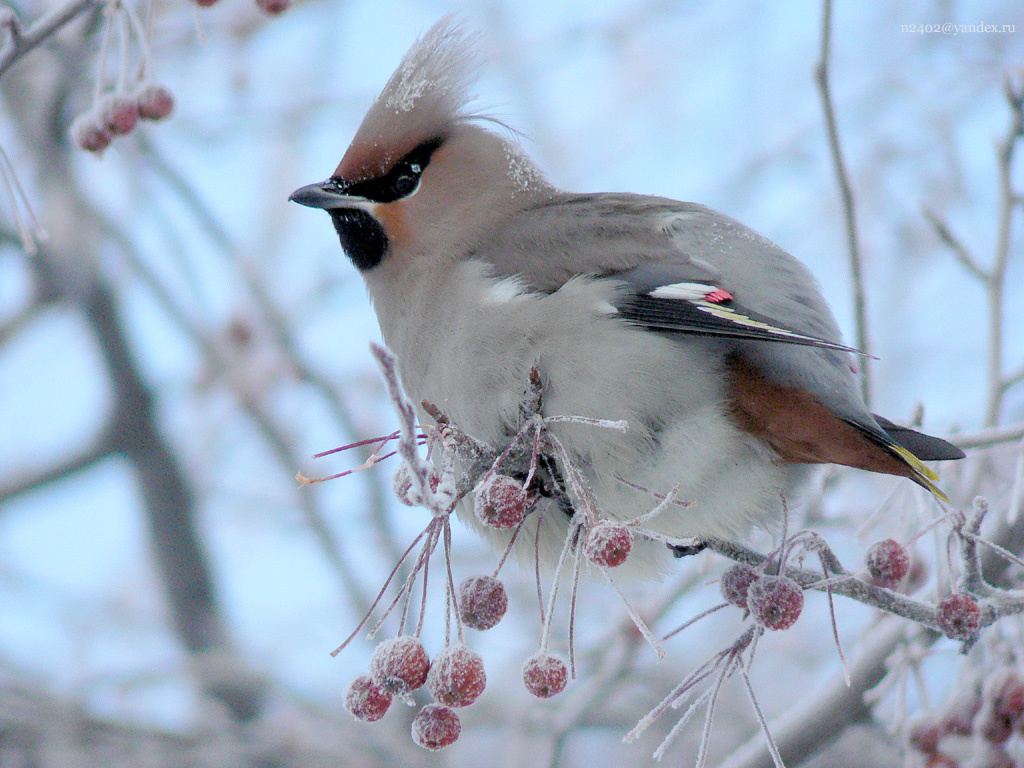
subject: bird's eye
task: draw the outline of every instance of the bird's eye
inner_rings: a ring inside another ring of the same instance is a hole
[[[397,176],[393,183],[393,190],[397,198],[402,198],[411,194],[416,188],[419,182],[419,173],[405,172]]]

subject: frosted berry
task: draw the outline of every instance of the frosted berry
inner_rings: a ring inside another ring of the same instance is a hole
[[[568,679],[568,672],[566,664],[558,657],[543,652],[539,652],[524,662],[523,671],[523,677],[525,685],[529,692],[540,698],[550,698],[564,690]]]
[[[804,602],[803,592],[798,584],[790,578],[783,576],[767,575],[759,578],[749,586],[747,606],[755,620],[764,627],[774,630],[788,629],[799,618]]]
[[[743,609],[747,609],[748,590],[751,584],[758,580],[759,575],[749,566],[739,564],[731,567],[721,577],[720,587],[723,598],[732,605]]]
[[[256,0],[257,6],[265,13],[269,15],[274,16],[281,14],[290,7],[290,0]]]
[[[454,743],[458,738],[461,732],[461,723],[455,711],[446,706],[435,704],[428,704],[417,714],[412,723],[411,729],[413,741],[418,745],[430,751],[438,751]]]
[[[142,87],[134,96],[140,118],[153,121],[162,120],[170,115],[174,107],[174,99],[169,90],[162,86],[152,83]]]
[[[138,108],[134,100],[120,94],[108,94],[101,99],[97,107],[98,121],[101,129],[114,136],[129,134],[136,126],[139,116]]]
[[[519,525],[525,517],[527,505],[527,494],[521,484],[513,478],[505,475],[492,474],[477,488],[474,504],[474,511],[478,519],[487,526],[499,529],[510,529]]]
[[[212,6],[216,4],[217,0],[194,0],[196,4],[200,7],[207,8]]]
[[[588,560],[597,565],[607,567],[616,567],[625,562],[630,552],[632,544],[631,533],[626,525],[612,520],[602,520],[593,526],[586,535],[585,554]]]
[[[412,472],[407,463],[403,462],[398,468],[392,478],[392,484],[393,490],[401,503],[408,506],[419,506],[422,502],[419,493],[415,490]],[[436,491],[440,483],[440,476],[433,467],[429,467],[427,481],[431,490]]]
[[[1003,716],[1019,724],[1024,717],[1024,680],[1011,672],[996,692],[994,698],[996,711]]]
[[[981,713],[976,724],[976,729],[984,739],[994,744],[1003,744],[1012,736],[1014,723],[1012,719],[1000,713],[991,702]]]
[[[917,721],[910,726],[908,733],[908,740],[911,747],[924,754],[929,755],[937,753],[940,740],[949,733],[949,729],[944,723],[938,722],[931,718],[926,717]]]
[[[461,620],[465,625],[478,630],[487,630],[496,625],[504,615],[508,606],[508,599],[505,589],[500,581],[488,575],[471,576],[461,582],[458,589],[458,603]]]
[[[376,649],[370,660],[370,673],[374,683],[386,691],[395,694],[404,695],[423,686],[426,681],[430,664],[429,658],[420,640],[411,636],[403,636],[383,641]]]
[[[83,150],[95,153],[101,152],[108,147],[111,141],[111,135],[103,130],[95,120],[91,113],[87,113],[78,116],[73,122],[70,129],[70,133],[73,143]]]
[[[941,631],[948,637],[952,639],[966,641],[975,638],[979,632],[981,620],[981,611],[976,601],[968,595],[961,593],[952,595],[941,601],[937,607],[937,622]]]
[[[948,732],[962,736],[970,736],[973,732],[975,718],[980,710],[982,703],[977,691],[965,691],[957,697],[947,709],[942,721],[943,726]]]
[[[389,708],[392,701],[392,695],[375,684],[370,676],[364,673],[355,678],[346,689],[344,696],[344,707],[358,720],[369,722],[381,719]]]
[[[925,768],[960,768],[959,764],[950,758],[940,753],[937,753],[929,755],[925,763]]]
[[[462,644],[448,647],[435,658],[428,673],[427,686],[431,694],[439,703],[452,707],[463,707],[472,704],[484,689],[487,681],[482,657]]]
[[[402,462],[394,474],[392,480],[392,486],[395,494],[401,503],[408,506],[417,506],[417,501],[413,492],[413,480],[411,471],[406,463]]]
[[[906,548],[902,544],[890,538],[875,543],[868,550],[866,554],[866,564],[871,577],[878,586],[889,588],[896,586],[906,577],[910,570],[910,557]]]

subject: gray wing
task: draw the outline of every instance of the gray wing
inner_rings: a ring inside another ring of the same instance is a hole
[[[839,330],[811,274],[801,263],[767,239],[733,219],[697,204],[629,194],[559,195],[520,211],[515,232],[507,228],[493,234],[473,256],[489,261],[498,276],[521,276],[534,291],[555,291],[572,277],[587,274],[616,280],[623,284],[617,308],[625,318],[656,330],[717,336],[775,383],[806,390],[837,415],[879,439],[889,438],[864,404],[857,387],[848,348],[841,345]],[[727,293],[729,301],[705,301],[696,285]],[[681,286],[674,295],[694,298],[673,298],[672,286]]]

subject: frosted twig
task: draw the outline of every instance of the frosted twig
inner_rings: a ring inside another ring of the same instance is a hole
[[[104,0],[70,0],[66,4],[53,9],[38,19],[28,28],[23,28],[12,10],[6,19],[3,27],[7,33],[7,40],[0,52],[0,78],[17,61],[30,51],[42,43],[80,15],[94,8],[102,5]]]
[[[741,667],[740,671],[748,696],[759,724],[766,738],[768,749],[776,768],[786,768],[771,733],[766,719],[759,705],[747,669]],[[847,685],[850,685],[848,671],[846,675],[847,681]]]
[[[728,602],[723,602],[704,611],[691,618],[662,637],[662,642],[667,640],[678,634],[707,616],[712,614],[730,605]]]
[[[655,652],[659,660],[665,659],[666,651],[654,635],[646,623],[627,598],[613,578],[612,578],[608,568],[602,567],[600,569],[607,580],[614,588],[622,601],[629,616],[640,633],[652,648]]]
[[[540,652],[546,652],[553,616],[553,611],[557,595],[562,572],[567,555],[572,548],[575,542],[582,524],[574,522],[568,528],[563,546],[553,573],[551,589],[549,595],[547,609],[542,619],[543,623],[540,647]]]

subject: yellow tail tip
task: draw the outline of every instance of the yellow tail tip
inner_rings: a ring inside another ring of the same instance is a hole
[[[898,445],[893,445],[892,449],[915,473],[917,481],[939,499],[944,502],[949,503],[949,498],[933,481],[938,479],[937,473],[925,464],[921,460],[908,450]]]

